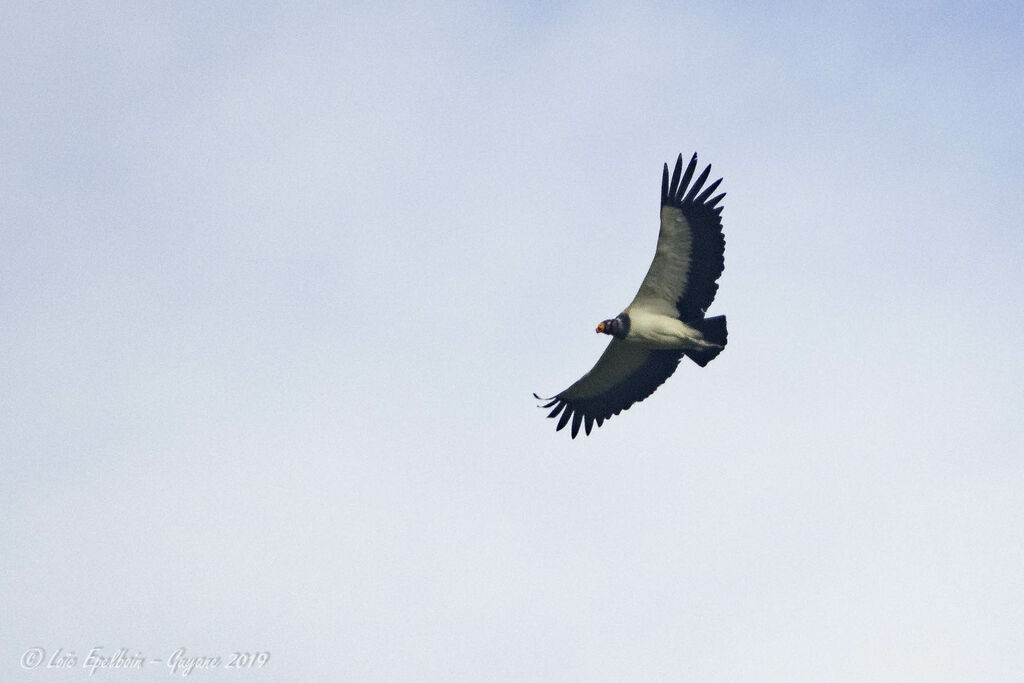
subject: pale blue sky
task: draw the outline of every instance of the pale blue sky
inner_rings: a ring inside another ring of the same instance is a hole
[[[0,11],[0,466],[0,679],[76,681],[88,672],[24,671],[18,660],[31,646],[87,653],[95,645],[164,659],[182,645],[193,655],[265,650],[273,655],[264,671],[195,673],[204,680],[1006,680],[1024,676],[1024,366],[1023,362],[1024,12],[1016,3],[753,7],[746,3],[614,3],[564,5],[348,3],[305,10],[283,5],[6,4]],[[662,163],[695,151],[725,179],[726,268],[712,313],[729,315],[729,348],[705,370],[687,363],[654,395],[582,440],[557,432],[529,394],[559,391],[592,366],[606,342],[592,328],[630,302],[654,251]],[[106,672],[130,680],[168,679],[156,664],[142,673]]]

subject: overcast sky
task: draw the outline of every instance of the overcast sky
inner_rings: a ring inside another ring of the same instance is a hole
[[[167,680],[172,652],[223,657],[219,670],[192,672],[195,680],[1003,680],[1024,678],[1024,323],[1024,11],[1018,3],[792,4],[785,11],[744,3],[341,3],[309,9],[263,4],[6,3],[0,17],[0,679],[48,682],[87,678],[84,660],[94,646],[162,660],[139,671],[98,671],[96,680]],[[655,395],[574,442],[538,409],[530,393],[555,394],[590,368],[608,340],[592,329],[630,302],[655,250],[661,165],[694,151],[723,178],[726,267],[711,313],[729,315],[729,348],[704,370],[686,361]],[[234,651],[271,653],[263,669],[225,670]],[[76,655],[72,671],[46,670],[57,649]],[[27,651],[46,650],[38,669],[22,668]]]

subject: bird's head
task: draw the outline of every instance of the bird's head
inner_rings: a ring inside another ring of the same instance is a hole
[[[630,329],[630,318],[627,312],[624,312],[615,318],[602,321],[596,328],[596,332],[610,335],[620,339],[625,339],[629,333]]]

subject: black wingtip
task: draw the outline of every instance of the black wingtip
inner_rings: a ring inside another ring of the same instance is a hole
[[[682,169],[682,156],[680,153],[672,173],[671,181],[668,192],[666,196],[668,198],[672,198],[676,196],[679,186],[680,176]]]
[[[684,203],[692,202],[703,186],[710,174],[711,169],[711,165],[708,165],[702,172],[694,182],[692,187],[683,200]]]
[[[703,192],[694,199],[695,203],[700,204],[704,203],[712,194],[722,182],[722,178],[719,178],[708,186]]]
[[[696,168],[697,160],[697,155],[695,151],[680,182],[676,192],[674,193],[672,198],[674,203],[678,204],[680,202],[683,192],[685,192],[691,178],[692,178]]]
[[[583,416],[581,412],[577,411],[573,414],[572,424],[571,435],[573,439],[575,439],[579,431],[581,423]]]

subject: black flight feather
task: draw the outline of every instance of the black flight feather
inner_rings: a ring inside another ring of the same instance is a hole
[[[676,194],[680,179],[680,174],[682,167],[682,157],[680,153],[672,174],[672,178],[668,194],[662,196],[667,197],[674,197]]]

